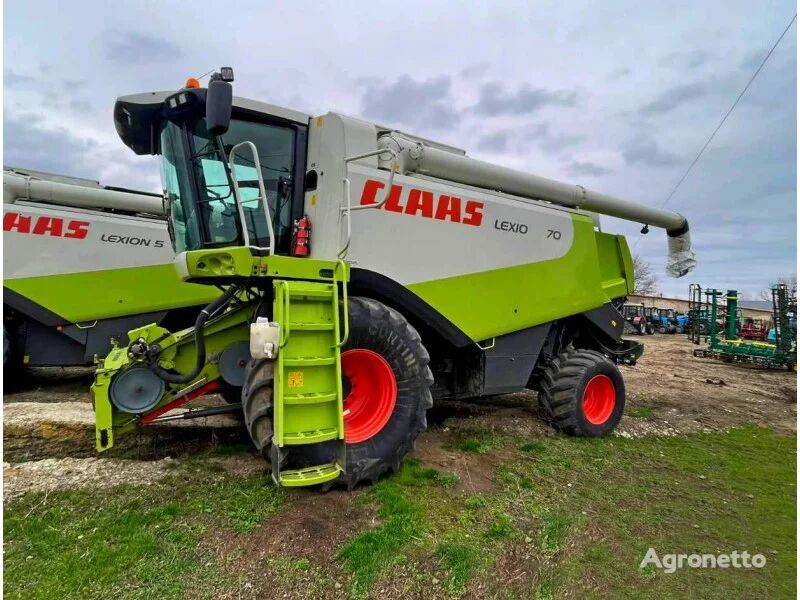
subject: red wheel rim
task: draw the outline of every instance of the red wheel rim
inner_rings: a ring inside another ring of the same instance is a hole
[[[607,375],[599,374],[593,377],[585,387],[583,401],[583,410],[586,420],[590,423],[596,425],[600,425],[604,423],[608,420],[612,413],[616,404],[616,390],[613,382]]]
[[[390,365],[379,353],[365,349],[352,349],[342,353],[341,360],[343,376],[349,381],[349,392],[344,399],[344,422],[346,443],[353,444],[365,441],[379,433],[389,420],[396,404],[397,386],[395,375]]]

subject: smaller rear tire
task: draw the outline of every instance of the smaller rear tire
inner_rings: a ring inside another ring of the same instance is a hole
[[[625,402],[625,388],[622,376],[616,365],[598,351],[585,349],[570,349],[550,361],[541,374],[539,385],[539,398],[553,426],[558,430],[569,435],[587,437],[598,437],[606,435],[615,429],[623,414]]]

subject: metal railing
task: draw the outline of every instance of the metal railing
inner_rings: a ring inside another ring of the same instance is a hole
[[[245,246],[250,247],[250,238],[245,215],[235,168],[235,159],[237,152],[240,148],[246,147],[251,150],[253,157],[253,162],[256,172],[259,190],[259,197],[256,199],[261,202],[264,211],[269,238],[269,247],[263,247],[253,246],[259,250],[268,250],[270,255],[274,254],[275,243],[275,239],[272,221],[267,200],[267,197],[257,149],[254,143],[246,140],[235,145],[231,150],[229,156],[229,164],[233,186],[234,197],[240,219]]]
[[[398,168],[397,157],[399,156],[395,150],[388,148],[383,148],[344,158],[345,168],[345,176],[342,181],[343,187],[344,202],[340,209],[340,213],[345,217],[346,231],[346,239],[344,244],[338,253],[338,258],[343,259],[346,255],[349,248],[352,231],[351,214],[353,211],[370,209],[379,209],[383,207],[389,199],[393,186],[395,174]],[[391,154],[393,160],[387,185],[385,194],[382,200],[375,204],[361,205],[353,207],[351,201],[351,186],[349,178],[347,176],[347,164],[353,161],[380,155],[385,153]]]

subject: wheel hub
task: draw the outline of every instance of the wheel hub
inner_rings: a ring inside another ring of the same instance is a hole
[[[368,440],[380,432],[389,420],[394,410],[397,397],[397,384],[393,370],[386,360],[378,353],[368,349],[352,349],[343,353],[341,357],[343,380],[345,440],[350,445]]]
[[[599,374],[593,377],[587,384],[584,391],[583,404],[583,410],[586,420],[593,425],[601,425],[609,419],[614,410],[616,403],[616,390],[613,382],[607,375]]]

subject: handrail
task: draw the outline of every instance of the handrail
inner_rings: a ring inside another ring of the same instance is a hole
[[[347,341],[349,337],[349,321],[347,283],[346,277],[347,269],[346,263],[342,260],[338,260],[333,275],[333,286],[337,285],[336,273],[341,266],[343,270],[342,288],[343,292],[343,310],[344,334],[341,340],[337,342],[335,347],[342,347]]]
[[[290,308],[288,283],[284,280],[278,280],[274,283],[282,289],[283,295],[282,299],[284,308],[283,313],[283,321],[285,322],[279,324],[280,328],[279,335],[279,348],[283,348],[288,341],[290,331],[290,327],[289,323],[290,319],[289,312]]]
[[[383,207],[389,199],[393,185],[395,174],[398,167],[397,159],[398,153],[394,149],[388,148],[383,148],[344,158],[345,168],[345,176],[343,179],[343,193],[345,196],[345,201],[340,208],[340,213],[345,216],[347,229],[346,240],[344,245],[338,253],[339,259],[343,259],[346,255],[349,248],[352,230],[351,217],[351,211],[371,209],[379,209]],[[351,201],[351,193],[350,181],[347,175],[347,163],[365,158],[381,155],[385,153],[389,153],[393,159],[390,171],[390,175],[383,200],[376,204],[362,205],[353,207]]]
[[[245,216],[235,169],[235,157],[237,149],[244,147],[249,147],[253,155],[253,163],[256,171],[259,188],[259,200],[261,201],[265,215],[269,237],[269,248],[255,247],[259,250],[269,250],[270,255],[274,255],[275,242],[275,238],[271,215],[270,215],[266,192],[257,149],[254,143],[249,141],[243,141],[233,146],[229,154],[229,164],[235,200],[237,205],[237,210],[239,214],[245,246],[250,247],[250,239]]]

